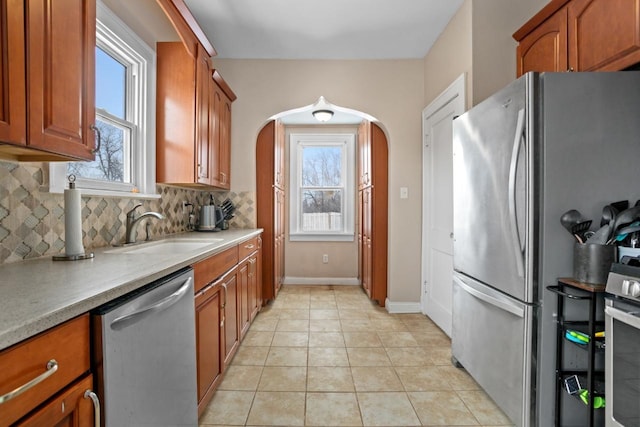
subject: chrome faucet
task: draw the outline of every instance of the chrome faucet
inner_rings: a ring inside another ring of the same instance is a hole
[[[125,244],[136,243],[136,234],[137,236],[136,228],[139,222],[144,219],[150,217],[154,217],[158,219],[164,219],[163,215],[159,213],[151,211],[145,212],[140,215],[136,218],[136,209],[142,206],[141,204],[138,204],[126,213],[126,225],[125,240]]]

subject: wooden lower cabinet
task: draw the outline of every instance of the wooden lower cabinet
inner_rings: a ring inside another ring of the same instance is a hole
[[[239,327],[240,323],[239,319],[240,315],[239,286],[238,288],[237,272],[235,271],[224,278],[221,284],[224,290],[223,311],[224,337],[225,335],[224,346],[224,363],[225,369],[230,364],[232,359],[236,352],[240,342],[240,332]]]
[[[93,402],[87,392],[93,392],[93,375],[88,375],[69,387],[49,401],[34,413],[17,424],[17,426],[26,427],[60,426],[71,427],[91,427],[96,426],[95,410]]]
[[[93,376],[90,372],[90,338],[89,315],[85,314],[62,324],[0,352],[0,395],[4,395],[39,377],[44,379],[24,392],[2,403],[0,407],[0,426],[4,427],[8,425],[41,427],[46,426],[93,426],[97,416],[92,397],[97,398],[94,392]]]
[[[224,333],[222,318],[222,309],[223,303],[222,286],[218,284],[213,284],[206,288],[195,298],[196,334],[197,377],[198,397],[198,414],[201,415],[211,398],[217,386],[221,380],[224,366],[220,349],[223,348],[222,338]]]
[[[196,328],[197,380],[198,412],[199,416],[204,412],[250,325],[262,303],[257,275],[260,267],[260,236],[255,236],[226,250],[194,264]]]

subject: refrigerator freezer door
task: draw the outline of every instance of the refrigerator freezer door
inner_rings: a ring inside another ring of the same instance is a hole
[[[529,303],[533,302],[533,295],[527,285],[526,246],[528,241],[527,230],[527,203],[529,183],[530,157],[527,136],[531,111],[527,105],[527,88],[532,76],[525,76],[454,120],[453,156],[454,174],[454,269],[472,277],[518,299]]]
[[[454,305],[452,339],[452,354],[474,378],[511,420],[518,426],[529,426],[531,422],[531,415],[533,396],[529,393],[532,388],[532,360],[531,335],[534,306],[522,303],[506,296],[470,278],[454,272],[453,291]]]

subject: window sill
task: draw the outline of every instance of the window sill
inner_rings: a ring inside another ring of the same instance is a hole
[[[320,241],[331,242],[329,241],[342,242],[353,242],[355,238],[353,233],[330,234],[310,233],[297,233],[289,235],[289,240],[292,241],[308,241],[306,242]]]
[[[147,199],[161,199],[161,194],[155,194],[139,193],[119,191],[108,190],[86,189],[80,188],[81,196],[88,197],[105,197],[124,198]],[[47,192],[54,194],[62,194],[64,191],[64,189],[53,188],[44,186],[40,191]]]

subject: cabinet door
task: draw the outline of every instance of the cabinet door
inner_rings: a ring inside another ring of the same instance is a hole
[[[209,57],[202,46],[198,43],[198,55],[196,59],[196,88],[195,99],[196,103],[195,114],[195,128],[196,160],[196,179],[198,183],[205,184],[212,184],[210,166],[211,162],[210,121],[210,113],[211,93]]]
[[[250,325],[249,289],[250,264],[248,258],[238,266],[238,272],[237,276],[239,297],[238,298],[240,322],[240,337],[243,338]]]
[[[231,102],[226,96],[222,96],[221,100],[219,118],[220,134],[218,152],[218,174],[219,184],[220,188],[229,189],[230,187],[231,146]]]
[[[613,71],[623,69],[640,61],[640,0],[574,0],[568,4],[569,40],[570,63],[573,68],[579,71]]]
[[[96,26],[95,1],[77,0],[26,0],[27,6],[27,76],[29,115],[28,124],[28,144],[32,147],[81,159],[93,160],[94,136],[91,128],[95,120],[95,36]]]
[[[239,304],[238,297],[239,293],[238,288],[237,274],[234,272],[225,278],[222,284],[224,291],[224,317],[223,321],[224,327],[224,352],[223,356],[224,362],[224,367],[228,366],[236,351],[239,344]]]
[[[25,59],[24,14],[24,2],[20,0],[5,0],[0,3],[0,48],[3,53],[0,57],[0,141],[22,145],[26,145],[26,104]]]
[[[16,425],[22,427],[60,426],[73,427],[89,427],[94,426],[95,413],[93,403],[89,396],[85,396],[85,391],[93,391],[93,377],[90,375],[80,380],[49,401],[37,411]]]
[[[534,30],[521,40],[517,48],[517,72],[518,76],[530,71],[536,71],[540,72],[549,71],[564,71],[568,70],[568,63],[567,18],[567,9],[561,9],[546,20]]]
[[[274,150],[274,183],[277,187],[284,188],[286,187],[285,178],[285,133],[284,124],[279,120],[275,122],[274,137],[274,141],[275,145]]]
[[[261,307],[261,299],[260,295],[261,291],[260,256],[260,251],[259,251],[249,259],[249,311],[250,321],[253,321]]]
[[[359,125],[358,132],[357,156],[358,162],[358,176],[359,188],[361,189],[371,184],[371,123],[368,121],[364,121]]]
[[[221,350],[222,346],[221,340],[223,327],[222,322],[222,295],[221,286],[214,285],[206,292],[198,296],[195,301],[196,307],[196,345],[197,365],[198,409],[199,415],[203,412],[219,381],[223,370],[223,363]]]

